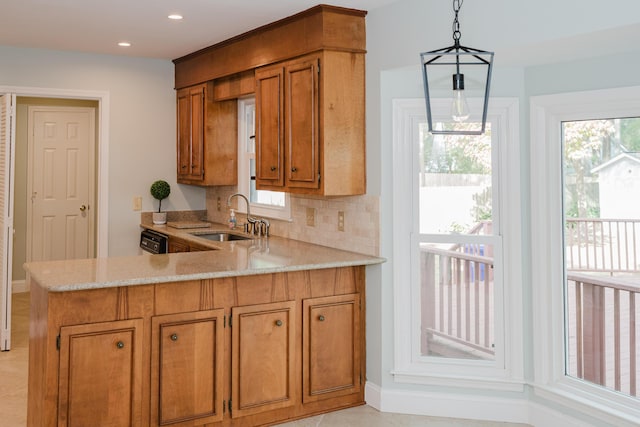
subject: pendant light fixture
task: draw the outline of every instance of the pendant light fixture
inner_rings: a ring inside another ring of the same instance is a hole
[[[454,44],[451,46],[419,54],[421,57],[428,124],[429,131],[433,134],[466,135],[482,135],[485,130],[494,53],[460,45],[461,34],[458,16],[463,0],[453,0],[453,8],[455,15],[452,27]],[[436,99],[448,98],[450,105],[450,115],[434,115]]]

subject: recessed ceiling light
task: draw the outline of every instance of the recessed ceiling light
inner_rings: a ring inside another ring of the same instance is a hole
[[[178,14],[172,14],[168,16],[169,19],[174,20],[182,20],[183,18],[183,16]]]
[[[131,45],[131,43],[130,42],[126,42],[122,41],[124,42],[120,42],[119,41],[118,46],[125,47],[130,47]]]

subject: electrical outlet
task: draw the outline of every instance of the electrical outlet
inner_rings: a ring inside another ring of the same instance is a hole
[[[133,209],[134,211],[138,211],[142,210],[142,197],[140,196],[134,196],[133,201]]]
[[[221,201],[220,197],[217,197],[217,211],[221,211]]]
[[[338,231],[344,231],[344,219],[345,221],[344,215],[344,211],[339,211],[338,214]]]
[[[316,209],[314,208],[307,208],[306,211],[306,220],[307,226],[315,227],[315,223]]]

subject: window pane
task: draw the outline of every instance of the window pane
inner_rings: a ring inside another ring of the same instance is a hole
[[[578,121],[563,123],[564,224],[565,268],[567,374],[612,389],[636,396],[640,374],[640,349],[636,325],[640,317],[640,207],[638,200],[640,187],[640,119],[636,118]]]
[[[492,216],[492,155],[490,122],[486,134],[479,136],[438,135],[430,134],[425,123],[420,126],[419,137],[419,220],[420,234],[452,234],[451,243],[424,243],[420,244],[421,300],[421,355],[425,356],[481,360],[495,360],[493,246],[485,243],[462,243],[455,240],[455,235],[491,236],[493,227]]]
[[[491,245],[454,243],[445,245],[423,244],[420,248],[422,326],[421,343],[421,355],[430,356],[465,359],[494,360],[494,300],[493,249]]]
[[[487,123],[487,132],[481,136],[433,135],[428,132],[426,122],[420,126],[419,165],[420,234],[435,233],[491,234],[492,206],[492,178],[491,135],[490,123]]]
[[[243,162],[248,163],[248,169],[249,177],[242,177],[238,182],[244,182],[245,191],[248,182],[248,187],[249,199],[253,213],[273,218],[288,219],[290,212],[286,210],[286,194],[283,192],[277,192],[261,190],[256,189],[255,131],[255,104],[247,102],[244,108],[244,121],[241,125],[246,126],[243,141],[240,145],[240,155],[239,162]],[[247,168],[238,168],[246,172]]]

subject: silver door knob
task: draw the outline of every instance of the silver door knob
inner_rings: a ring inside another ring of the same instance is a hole
[[[86,205],[82,205],[79,209],[83,212],[86,211],[87,207]]]

